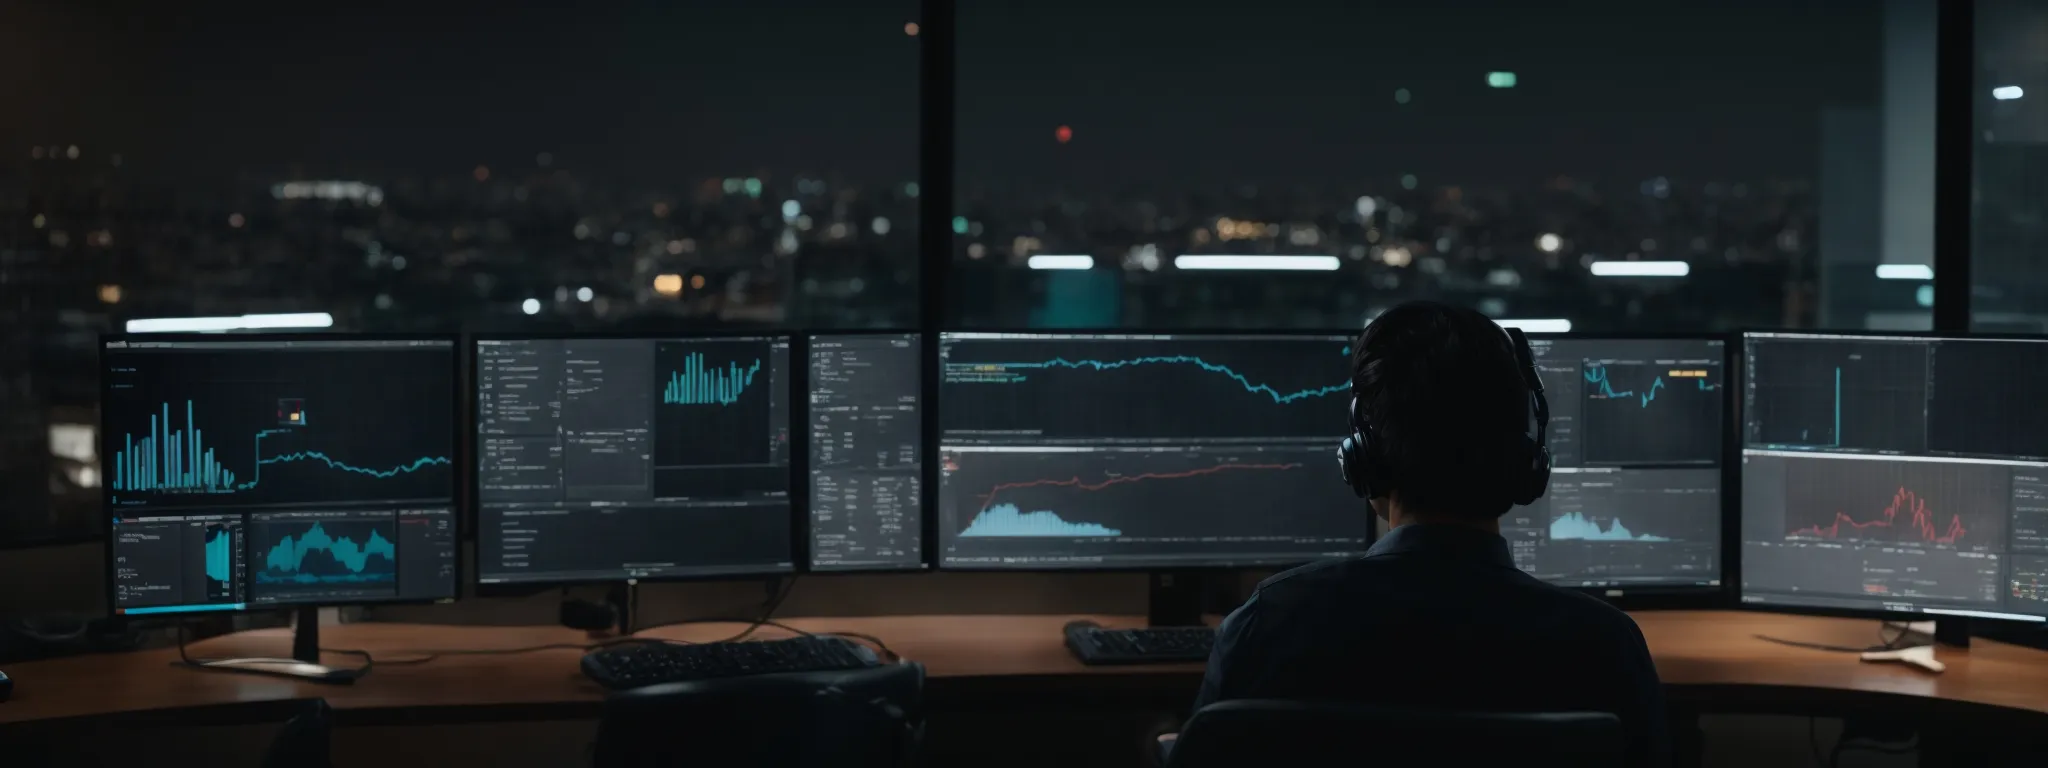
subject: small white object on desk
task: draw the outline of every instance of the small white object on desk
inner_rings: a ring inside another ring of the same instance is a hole
[[[1945,664],[1935,658],[1933,645],[1926,645],[1886,651],[1870,651],[1861,654],[1861,659],[1866,662],[1895,662],[1915,666],[1935,674],[1945,672]]]

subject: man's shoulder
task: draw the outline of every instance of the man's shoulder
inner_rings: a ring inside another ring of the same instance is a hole
[[[1531,592],[1543,595],[1545,612],[1568,615],[1580,622],[1593,626],[1610,626],[1640,636],[1640,630],[1632,616],[1614,605],[1585,592],[1550,584],[1522,573]]]
[[[1274,575],[1261,582],[1256,589],[1262,594],[1283,594],[1300,589],[1312,588],[1317,585],[1347,577],[1354,568],[1364,562],[1364,558],[1342,558],[1313,562]]]

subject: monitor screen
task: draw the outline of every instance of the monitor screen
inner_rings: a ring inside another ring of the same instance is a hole
[[[1745,335],[1742,485],[1743,603],[1857,611],[1944,614],[2035,620],[2048,616],[2048,401],[2048,340],[1755,333]]]
[[[453,338],[227,337],[204,340],[134,337],[108,338],[103,344],[102,466],[105,506],[111,520],[109,556],[112,610],[127,615],[255,609],[315,604],[449,600],[457,597],[456,465],[458,348]]]
[[[1514,508],[1502,518],[1502,529],[1519,568],[1557,585],[1615,590],[1697,589],[1718,590],[1722,580],[1721,555],[1728,354],[1727,342],[1719,338],[1617,338],[1564,336],[1531,338],[1531,346],[1550,408],[1548,439],[1554,466],[1547,494],[1531,506]]]
[[[812,336],[808,340],[808,370],[810,569],[822,571],[907,570],[922,568],[923,425],[920,404],[922,377],[920,334],[911,333]]]
[[[1347,427],[1350,335],[1028,334],[950,333],[941,338],[939,527],[942,566],[964,568],[1154,568],[1286,564],[1360,553],[1369,545],[1373,515],[1342,480],[1332,456]]]
[[[475,343],[478,580],[483,585],[586,582],[778,573],[793,570],[790,512],[789,338],[785,336],[480,338]]]

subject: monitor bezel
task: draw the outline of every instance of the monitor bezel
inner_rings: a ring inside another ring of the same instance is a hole
[[[473,546],[477,547],[476,558],[479,568],[485,556],[481,549],[481,520],[480,473],[475,465],[479,455],[477,430],[481,400],[475,390],[480,341],[561,340],[612,340],[645,341],[771,337],[786,340],[794,358],[801,333],[783,328],[727,328],[723,329],[665,332],[654,330],[600,331],[482,332],[465,335],[468,376],[465,395],[469,417],[464,430],[466,441],[470,523]],[[667,574],[656,577],[624,577],[542,580],[484,583],[479,569],[469,579],[476,597],[526,596],[564,587],[599,585],[745,581],[788,578],[803,572],[801,566],[807,559],[808,528],[797,525],[798,484],[805,476],[806,452],[793,444],[791,453],[789,514],[791,566],[784,568],[754,568],[710,574]],[[792,370],[792,394],[805,377]],[[807,415],[807,407],[792,409],[792,416]]]
[[[1888,621],[1938,621],[1946,618],[2024,627],[2048,626],[2048,617],[2028,620],[1979,615],[1968,608],[1943,609],[1959,613],[1932,613],[1924,610],[1904,611],[1874,608],[1852,608],[1804,605],[1793,603],[1751,603],[1743,601],[1746,591],[1738,578],[1733,584],[1731,598],[1735,609],[1746,611]],[[1747,381],[1747,346],[1752,336],[1802,336],[1816,338],[1855,338],[1968,341],[1972,340],[2048,342],[2048,334],[2023,334],[1922,331],[1877,331],[1849,329],[1745,328],[1734,333],[1737,347],[1744,353],[1739,358],[1744,387]],[[1737,461],[1741,459],[1743,449],[1742,428],[1746,421],[1746,414],[1737,412],[1733,448]],[[1738,503],[1733,529],[1737,548],[1734,557],[1740,557],[1743,516]],[[1985,611],[1981,613],[2002,613],[2002,611]],[[1738,484],[1738,501],[1742,489]]]
[[[944,551],[937,482],[940,442],[936,439],[931,447],[933,513],[926,516],[926,540],[933,572],[970,573],[1060,573],[1064,574],[1173,572],[1224,573],[1260,570],[1281,571],[1324,560],[1359,558],[1378,540],[1380,523],[1363,499],[1359,500],[1359,511],[1369,521],[1365,543],[1355,552],[1339,558],[1301,559],[1291,558],[1193,561],[1186,563],[1133,565],[1121,564],[1033,565],[1014,567],[983,565],[947,565]],[[1226,329],[1189,328],[947,328],[933,333],[936,348],[943,348],[949,337],[962,334],[1054,337],[1096,335],[1151,336],[1229,336],[1283,338],[1340,337],[1355,343],[1361,329],[1286,328]],[[930,434],[942,436],[943,366],[935,356],[928,367],[934,398],[927,411],[934,428]],[[1330,483],[1342,482],[1333,468]],[[1333,451],[1342,435],[1331,441]]]
[[[457,333],[247,332],[209,333],[120,333],[100,333],[96,355],[97,372],[102,403],[111,392],[111,378],[106,376],[108,348],[111,343],[133,341],[177,343],[255,341],[448,341],[452,392],[455,402],[451,448],[461,460],[467,445],[462,438],[466,425],[460,405],[465,393],[463,336]],[[454,585],[447,597],[376,600],[338,600],[255,605],[244,603],[242,607],[145,614],[122,614],[117,604],[118,591],[114,572],[115,550],[112,515],[106,504],[106,489],[103,483],[99,528],[103,542],[105,588],[104,594],[109,615],[129,621],[174,620],[184,617],[228,615],[329,607],[428,605],[455,603],[463,598],[466,562],[462,532],[464,517],[465,468],[457,467],[450,489],[450,513],[454,518]],[[102,441],[107,433],[106,409],[101,408],[98,423]],[[108,477],[107,456],[100,456],[102,477]]]
[[[802,372],[794,378],[805,388],[795,411],[803,416],[805,427],[800,441],[801,465],[796,476],[803,495],[796,528],[800,529],[800,573],[819,576],[913,574],[929,573],[935,570],[934,551],[929,536],[937,497],[936,478],[936,444],[927,445],[924,437],[936,422],[931,413],[937,366],[925,359],[924,342],[927,332],[916,330],[866,329],[835,329],[801,333]],[[810,436],[809,431],[811,343],[814,339],[898,337],[908,336],[917,346],[919,401],[918,406],[920,463],[919,525],[916,532],[918,553],[912,566],[883,566],[819,569],[811,558],[812,520],[810,512]]]
[[[1739,438],[1740,419],[1735,406],[1741,401],[1736,392],[1738,334],[1722,332],[1687,333],[1637,332],[1548,332],[1527,334],[1532,340],[1639,341],[1724,341],[1722,406],[1721,497],[1719,557],[1720,585],[1699,585],[1668,583],[1609,587],[1558,586],[1591,595],[1626,610],[1692,610],[1724,608],[1735,598],[1740,575],[1739,526],[1740,521]]]

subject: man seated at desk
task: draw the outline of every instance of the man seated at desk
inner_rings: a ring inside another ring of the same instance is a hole
[[[1222,700],[1248,698],[1346,701],[1382,706],[1478,711],[1599,711],[1617,714],[1626,730],[1630,765],[1665,765],[1669,760],[1661,686],[1642,633],[1628,615],[1587,595],[1548,585],[1515,568],[1497,519],[1515,505],[1533,503],[1548,482],[1547,410],[1525,342],[1475,311],[1432,303],[1409,303],[1381,315],[1363,331],[1353,353],[1351,436],[1342,450],[1346,479],[1392,529],[1362,557],[1307,565],[1269,579],[1222,624],[1196,708]]]

